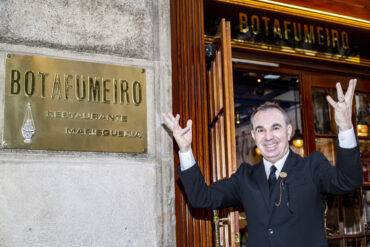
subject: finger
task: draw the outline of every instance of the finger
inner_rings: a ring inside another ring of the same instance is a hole
[[[161,115],[163,120],[165,120],[165,122],[168,122],[169,118],[168,120],[168,117],[166,113],[162,113]]]
[[[191,128],[192,126],[192,120],[189,119],[187,122],[187,127]]]
[[[165,125],[170,129],[173,130],[173,123],[172,121],[167,114],[163,113],[162,112],[162,117],[164,120]]]
[[[338,107],[337,106],[337,103],[329,96],[326,97],[326,98],[329,104],[334,108]]]
[[[169,113],[167,114],[172,121],[176,120],[175,119],[175,118],[172,113]]]
[[[357,79],[351,79],[350,81],[349,90],[348,88],[349,93],[348,98],[349,102],[352,102],[355,91],[356,86],[357,82]],[[346,92],[346,96],[347,98],[347,94]]]
[[[352,97],[353,91],[353,86],[354,82],[352,78],[349,82],[348,88],[345,95],[345,99],[348,101],[350,101]]]
[[[178,114],[176,114],[175,120],[178,125],[179,125],[180,115]]]
[[[167,113],[166,116],[166,118],[171,125],[172,125],[176,124],[176,119],[172,113]]]
[[[340,83],[338,82],[336,85],[337,91],[338,101],[341,102],[345,99],[344,96],[342,88]]]

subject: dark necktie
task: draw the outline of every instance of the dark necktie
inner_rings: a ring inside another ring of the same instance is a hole
[[[273,187],[277,181],[275,173],[277,169],[275,166],[271,166],[270,171],[268,182],[269,184],[269,188],[270,198],[272,194]]]

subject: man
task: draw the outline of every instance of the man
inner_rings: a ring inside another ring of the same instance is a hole
[[[228,179],[207,186],[191,152],[192,133],[191,129],[192,125],[191,119],[187,122],[187,126],[183,130],[179,125],[179,114],[175,118],[171,113],[162,115],[169,129],[173,131],[173,135],[180,149],[180,168],[178,172],[191,205],[198,208],[216,209],[237,206],[242,206],[245,210],[248,223],[248,247],[328,247],[324,225],[325,198],[329,194],[342,194],[350,192],[362,185],[363,177],[359,148],[355,136],[351,121],[352,113],[352,103],[356,82],[354,78],[349,83],[348,90],[344,96],[340,83],[337,84],[338,103],[328,96],[327,100],[334,109],[336,123],[339,129],[339,140],[337,154],[337,163],[335,167],[331,166],[322,153],[314,152],[307,157],[303,158],[289,150],[289,141],[292,131],[292,127],[284,110],[274,103],[266,103],[256,109],[251,118],[253,128],[251,134],[263,156],[263,160],[254,166],[247,164],[241,165],[235,174]]]

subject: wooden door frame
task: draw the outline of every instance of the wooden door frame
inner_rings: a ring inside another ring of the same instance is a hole
[[[205,52],[204,52],[203,7],[203,1],[195,0],[175,0],[170,1],[171,25],[172,78],[173,113],[181,115],[180,122],[183,127],[188,119],[193,119],[193,138],[192,147],[193,153],[204,176],[208,185],[211,181],[211,175],[207,165],[209,163],[208,118],[206,96],[207,96],[206,83]],[[175,198],[176,222],[176,238],[177,246],[213,246],[212,213],[210,210],[201,210],[192,208],[188,203],[178,176],[175,171]],[[179,166],[178,149],[176,146],[174,152],[174,162],[175,170]]]
[[[204,41],[203,1],[195,0],[170,0],[171,26],[172,80],[173,113],[181,115],[181,124],[185,125],[186,119],[192,119],[194,124],[193,133],[193,152],[208,184],[211,182],[211,175],[207,165],[209,162],[208,117],[206,97],[206,75]],[[213,246],[212,216],[211,211],[193,209],[188,204],[178,177],[175,172],[175,198],[177,246]],[[370,79],[370,73],[368,68],[352,65],[308,59],[296,59],[286,55],[278,55],[270,53],[247,50],[233,49],[233,57],[238,57],[278,63],[282,65],[279,69],[295,71],[324,72],[336,73],[349,76],[362,76]],[[311,153],[315,147],[314,139],[310,138],[309,133],[313,133],[313,116],[312,107],[302,108],[303,126],[306,130],[304,138],[309,142],[306,152]],[[300,91],[306,91],[301,100],[303,105],[307,106],[311,96],[310,92],[311,80],[309,72],[301,75],[301,86]],[[174,152],[175,169],[179,166],[179,160],[176,146]]]
[[[214,182],[228,178],[237,170],[236,157],[235,127],[233,82],[232,63],[230,23],[223,18],[218,26],[218,30],[212,45],[214,48],[212,54],[208,59],[207,78],[208,97],[207,97],[209,116],[209,134],[210,138],[209,142],[211,147],[210,154],[211,163],[207,165],[213,170],[213,177],[212,181]],[[213,210],[215,231],[216,246],[240,246],[239,229],[239,211],[229,208],[221,210]]]

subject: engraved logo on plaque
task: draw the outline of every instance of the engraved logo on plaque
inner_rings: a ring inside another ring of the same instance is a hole
[[[26,139],[24,139],[24,143],[30,143],[32,142],[31,139],[33,135],[34,135],[36,130],[35,127],[32,115],[31,105],[29,102],[27,105],[25,116],[22,127],[21,132],[22,132],[22,136]]]

